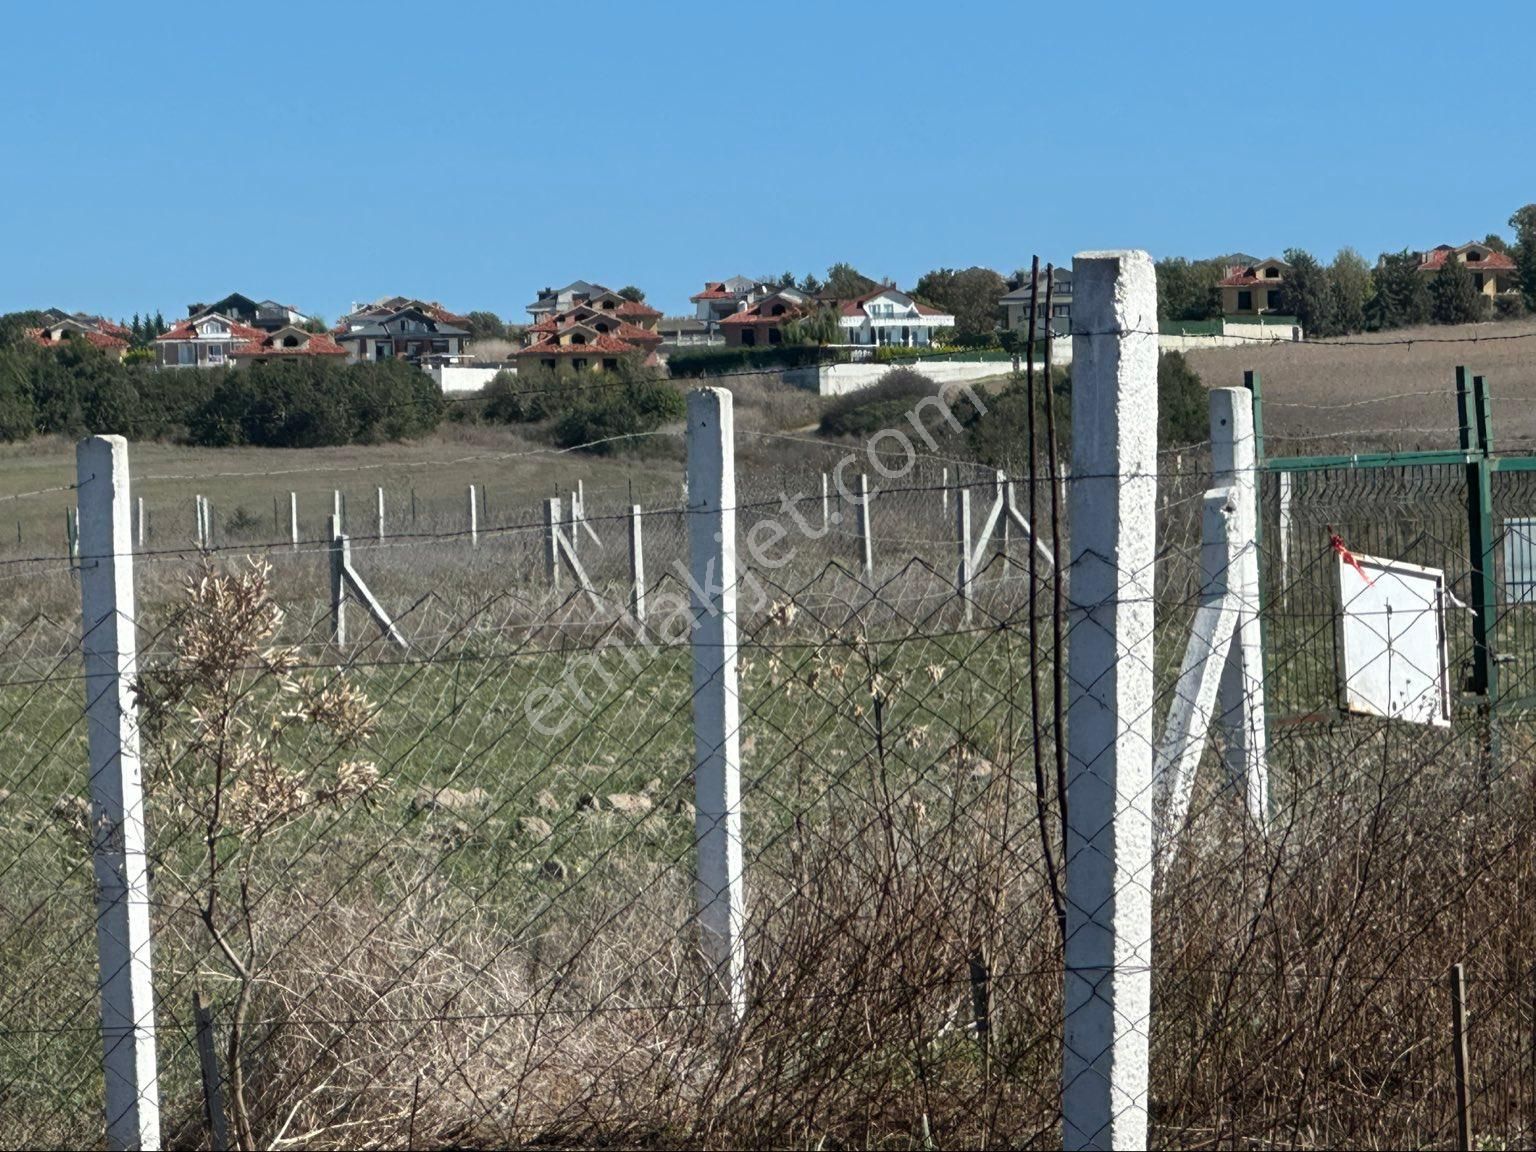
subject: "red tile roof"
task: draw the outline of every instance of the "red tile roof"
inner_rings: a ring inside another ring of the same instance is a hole
[[[1272,261],[1263,261],[1258,264],[1245,266],[1239,265],[1228,266],[1226,276],[1217,283],[1220,287],[1242,287],[1265,283],[1278,283],[1282,281],[1285,266],[1278,261],[1272,262],[1280,265],[1281,277],[1261,277],[1257,275],[1257,268]]]
[[[230,330],[226,338],[236,341],[245,342],[259,342],[268,335],[262,330],[247,326],[234,321],[228,321]],[[194,340],[199,338],[192,321],[188,320],[167,332],[156,337],[156,342],[178,342]]]
[[[841,314],[849,317],[862,315],[864,305],[888,291],[901,291],[888,286],[884,286],[857,298],[837,301]],[[920,316],[938,316],[949,315],[941,310],[924,305],[913,299],[913,305]]]
[[[654,317],[661,317],[664,313],[639,301],[631,301],[627,300],[615,310],[614,314],[621,316]]]
[[[695,302],[714,299],[731,299],[734,295],[724,289],[723,282],[709,282],[703,291],[690,297],[690,301]]]
[[[116,350],[125,348],[129,345],[127,340],[105,331],[86,331],[75,334],[93,346],[105,350]],[[46,328],[27,329],[27,336],[35,342],[45,347],[59,347],[64,341],[50,339]],[[113,329],[121,329],[121,326],[113,325]]]
[[[1487,246],[1473,242],[1459,247],[1441,244],[1425,255],[1418,267],[1420,271],[1433,271],[1442,267],[1448,255],[1452,253],[1462,253],[1474,247],[1487,252],[1482,259],[1472,262],[1467,266],[1498,271],[1514,271],[1516,266],[1512,258],[1505,254],[1487,248]]]
[[[596,354],[627,355],[642,353],[646,350],[604,333],[597,333],[584,344],[560,344],[557,336],[546,336],[514,353],[514,357],[555,356],[567,355],[576,356]]]
[[[639,344],[660,344],[663,339],[660,334],[623,320],[621,309],[606,313],[583,304],[563,312],[549,314],[525,329],[525,335],[546,336],[575,325],[593,326],[593,322],[599,319],[614,323],[611,335],[622,340]]]
[[[273,342],[278,333],[273,333],[258,341],[252,341],[238,345],[231,352],[232,358],[249,358],[269,356],[313,356],[346,355],[347,351],[335,342],[329,334],[317,333],[309,334],[306,343],[299,347],[287,347]]]

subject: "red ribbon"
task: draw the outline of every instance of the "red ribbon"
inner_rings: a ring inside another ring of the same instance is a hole
[[[1368,577],[1359,561],[1345,544],[1340,535],[1332,530],[1332,526],[1330,524],[1330,543],[1333,549],[1345,562],[1353,567],[1369,587],[1374,581]]]

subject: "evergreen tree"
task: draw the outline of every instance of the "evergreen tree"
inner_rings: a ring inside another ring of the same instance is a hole
[[[153,332],[150,334],[152,338],[166,333],[169,329],[165,322],[161,313],[157,310],[154,317],[153,324]]]
[[[144,342],[144,336],[142,323],[139,315],[136,311],[132,317],[130,326],[131,338],[131,342],[133,346],[141,346]]]
[[[1431,314],[1436,323],[1447,324],[1468,323],[1482,318],[1483,295],[1477,290],[1471,273],[1464,262],[1449,251],[1430,285]]]
[[[1281,290],[1282,313],[1295,316],[1308,339],[1335,335],[1337,331],[1334,318],[1334,302],[1327,271],[1310,253],[1300,249],[1286,249],[1283,260],[1291,267],[1284,277]]]
[[[1382,254],[1372,277],[1372,294],[1367,304],[1366,315],[1368,327],[1378,330],[1425,323],[1429,317],[1429,297],[1424,281],[1417,270],[1420,262],[1418,254],[1406,249],[1399,252]]]
[[[1371,292],[1371,270],[1362,256],[1350,246],[1339,250],[1328,270],[1333,306],[1333,318],[1336,331],[1342,334],[1361,331],[1366,327],[1365,307]]]
[[[1522,296],[1527,310],[1536,310],[1536,204],[1527,204],[1516,211],[1510,218],[1508,223],[1515,233],[1513,255],[1518,271]]]

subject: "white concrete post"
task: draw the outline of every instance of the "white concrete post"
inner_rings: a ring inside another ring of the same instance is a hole
[[[341,493],[338,489],[333,491],[333,504],[334,534],[343,531],[345,522],[343,498]]]
[[[207,548],[206,525],[204,503],[204,497],[198,493],[195,497],[195,539],[198,549]]]
[[[867,474],[861,473],[859,477],[859,492],[856,508],[856,517],[857,533],[860,544],[862,569],[866,582],[872,586],[874,581],[870,496],[868,486]]]
[[[963,487],[957,492],[956,511],[956,533],[959,550],[956,584],[956,591],[961,601],[965,620],[968,624],[972,618],[971,588],[973,580],[972,557],[971,494],[969,487]]]
[[[471,484],[467,490],[468,530],[469,540],[472,547],[478,547],[478,514],[475,485]]]
[[[145,515],[144,498],[138,497],[136,501],[136,543],[139,550],[143,550],[146,540]]]
[[[577,490],[571,490],[569,508],[569,545],[573,554],[577,554],[579,530],[579,523],[581,516],[580,496]]]
[[[1010,541],[1010,518],[1005,514],[1008,503],[1008,482],[1005,472],[998,470],[995,479],[995,500],[998,506],[1004,510],[997,520],[998,542],[998,552],[1004,562],[1001,566],[1000,578],[1007,579],[1009,566],[1008,562]]]
[[[940,488],[942,509],[944,517],[947,518],[949,514],[949,475],[947,467],[941,469],[941,484]]]
[[[343,533],[339,515],[333,515],[329,524],[330,583],[332,614],[332,640],[338,648],[347,646],[346,610],[346,569],[349,559],[349,542]]]
[[[736,501],[732,396],[725,388],[707,388],[690,391],[687,401],[687,459],[689,532],[692,596],[693,711],[695,750],[697,880],[702,947],[712,962],[738,1021],[746,1008],[745,897],[741,819],[737,637]]]
[[[298,508],[296,492],[291,491],[289,501],[290,538],[292,549],[297,550],[299,546],[299,533]]]
[[[1146,1149],[1149,1036],[1152,946],[1153,568],[1155,553],[1157,332],[1155,278],[1151,256],[1141,251],[1080,253],[1074,260],[1073,387],[1072,393],[1071,568],[1069,587],[1068,814],[1065,850],[1066,898],[1062,1136],[1065,1149]]]
[[[382,541],[385,537],[385,494],[382,486],[376,486],[376,539]]]
[[[1249,815],[1261,830],[1267,830],[1268,800],[1263,672],[1259,602],[1260,593],[1257,546],[1258,498],[1256,447],[1253,425],[1252,394],[1244,387],[1212,389],[1209,400],[1214,485],[1234,489],[1238,506],[1234,522],[1240,547],[1235,576],[1227,581],[1238,602],[1237,630],[1227,655],[1217,702],[1217,723],[1226,737],[1225,763],[1230,780],[1242,790]]]
[[[641,623],[645,622],[646,615],[645,594],[646,588],[643,555],[642,532],[642,513],[641,506],[637,504],[631,506],[629,542],[630,547],[631,591],[631,610],[636,620]]]
[[[138,723],[133,687],[137,679],[136,626],[127,441],[119,436],[95,436],[77,444],[77,469],[84,554],[91,558],[81,572],[84,672],[90,782],[92,846],[97,897],[97,933],[108,1147],[119,1149],[160,1147],[149,897]]]
[[[72,567],[78,563],[80,554],[79,537],[79,507],[66,508],[66,550]]]
[[[821,492],[822,528],[824,532],[829,528],[831,522],[830,515],[830,486],[828,473],[822,472],[821,477]]]
[[[559,497],[551,497],[545,501],[545,553],[546,573],[552,588],[559,590],[559,561],[558,536],[560,531],[561,503]]]
[[[1282,595],[1287,593],[1289,586],[1289,542],[1292,524],[1291,508],[1292,506],[1293,474],[1289,472],[1280,472],[1278,476],[1279,497],[1278,520],[1278,536],[1280,571],[1281,575],[1280,584]]]

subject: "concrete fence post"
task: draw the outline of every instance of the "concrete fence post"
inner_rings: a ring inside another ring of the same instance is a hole
[[[376,486],[376,539],[382,541],[385,537],[385,495],[383,486]]]
[[[545,560],[546,574],[553,589],[558,590],[559,586],[560,557],[558,543],[559,533],[561,529],[561,500],[557,497],[550,497],[545,500]]]
[[[943,516],[947,519],[949,514],[949,472],[947,466],[941,469],[940,491],[941,499],[941,504]]]
[[[137,679],[136,622],[127,441],[119,436],[95,436],[76,446],[83,552],[89,559],[81,570],[82,630],[90,785],[92,849],[97,896],[97,935],[105,1082],[107,1145],[116,1149],[157,1149],[160,1144],[149,897],[137,708],[132,688]]]
[[[646,593],[642,535],[642,512],[640,504],[631,505],[629,542],[631,581],[631,610],[637,622],[644,624],[646,617],[645,591]]]
[[[874,582],[870,495],[867,474],[861,473],[859,477],[859,493],[855,510],[857,531],[861,552],[861,563],[865,581],[872,587]]]
[[[1065,1149],[1144,1149],[1147,1145],[1148,1040],[1151,1004],[1151,948],[1153,707],[1153,567],[1155,554],[1157,337],[1155,277],[1151,257],[1142,251],[1080,253],[1073,262],[1074,301],[1070,575],[1069,587],[1068,808],[1065,851],[1066,893],[1062,1137]]]
[[[1216,722],[1226,737],[1225,763],[1229,777],[1243,791],[1249,815],[1261,829],[1267,830],[1268,802],[1266,742],[1257,537],[1258,519],[1257,457],[1252,395],[1245,387],[1211,389],[1209,402],[1214,486],[1231,488],[1236,494],[1235,526],[1240,544],[1234,579],[1227,581],[1239,604],[1236,634],[1228,651],[1218,693]]]
[[[336,488],[333,492],[333,507],[332,516],[334,520],[334,531],[338,533],[344,530],[344,507],[343,498],[340,490]]]
[[[472,483],[467,489],[468,534],[471,547],[478,547],[478,509],[476,499],[476,487]]]
[[[693,702],[697,877],[701,942],[730,1003],[735,1020],[741,1020],[746,1008],[745,893],[741,819],[737,622],[736,501],[732,396],[725,388],[706,388],[690,391],[687,401],[687,477],[692,611]]]
[[[1009,571],[1010,533],[1010,519],[1006,514],[1008,503],[1008,480],[1005,472],[998,470],[995,477],[995,502],[1002,511],[997,521],[997,551],[1002,560],[1000,578],[1006,579]]]
[[[956,534],[959,551],[956,584],[956,591],[961,601],[964,621],[969,623],[973,615],[971,598],[974,575],[972,565],[971,493],[969,487],[962,487],[957,491],[956,510]]]
[[[299,529],[297,497],[296,492],[290,491],[289,496],[289,529],[291,548],[296,551],[299,547]]]
[[[332,640],[338,648],[345,647],[347,643],[346,600],[346,569],[349,558],[349,543],[342,530],[340,516],[333,516],[329,523],[330,586],[332,614]]]
[[[568,519],[569,529],[568,534],[570,547],[572,554],[579,555],[578,549],[579,541],[579,524],[581,517],[581,498],[579,492],[573,488],[569,495],[569,512]]]
[[[831,521],[830,504],[830,485],[828,473],[822,472],[821,477],[821,526],[824,533],[830,526]]]
[[[145,546],[146,538],[145,515],[145,505],[143,497],[137,497],[136,502],[136,519],[135,532],[137,549],[142,550]]]

